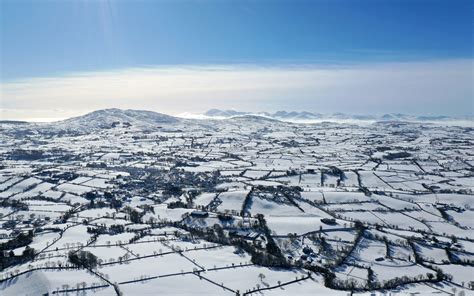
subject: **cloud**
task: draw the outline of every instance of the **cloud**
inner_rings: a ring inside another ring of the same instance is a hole
[[[275,111],[280,109],[293,110],[305,110],[325,113],[336,112],[367,114],[399,112],[417,114],[473,115],[473,87],[472,60],[445,60],[441,61],[405,62],[338,66],[306,65],[265,66],[251,65],[164,66],[131,68],[109,71],[74,73],[53,77],[33,78],[1,82],[0,115],[4,118],[60,118],[83,113],[97,109],[110,107],[144,109],[173,114],[185,112],[201,112],[211,108],[231,108],[243,110],[256,110]]]

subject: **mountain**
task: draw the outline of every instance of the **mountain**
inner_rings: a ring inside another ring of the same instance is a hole
[[[166,125],[175,124],[184,120],[175,117],[151,111],[137,110],[126,110],[114,108],[110,109],[104,109],[95,111],[81,116],[75,117],[60,121],[47,124],[42,127],[65,131],[88,132],[95,130],[101,129],[118,128],[123,127],[128,128],[151,129]]]
[[[283,121],[309,121],[313,120],[338,119],[352,119],[354,116],[341,113],[335,113],[331,115],[325,115],[318,113],[313,113],[306,111],[299,112],[295,111],[278,111],[273,113],[263,112],[247,112],[231,110],[227,110],[211,109],[202,115],[213,118],[229,118],[237,116],[246,116],[244,115],[260,116]],[[355,116],[360,120],[368,120],[373,118],[369,116]]]
[[[200,126],[211,130],[215,128],[215,119],[225,119],[234,124],[260,124],[264,126],[279,122],[310,123],[327,122],[363,124],[378,122],[382,123],[393,122],[408,122],[435,123],[451,125],[473,126],[474,121],[473,117],[456,118],[445,116],[414,116],[396,113],[386,114],[381,116],[361,115],[350,115],[342,113],[325,114],[313,113],[306,111],[299,112],[295,111],[278,111],[273,113],[263,112],[245,112],[241,111],[212,109],[197,117],[189,117],[181,118],[151,111],[137,110],[126,110],[113,108],[94,111],[84,115],[50,123],[29,123],[4,121],[0,122],[4,133],[12,133],[22,136],[38,133],[51,135],[62,134],[81,135],[104,129],[125,129],[129,131],[155,131],[159,129],[167,131],[187,129],[191,126]],[[17,125],[22,128],[15,128]]]
[[[212,117],[229,117],[243,115],[250,114],[247,112],[240,112],[232,110],[223,110],[215,109],[211,109],[204,113],[204,115]]]
[[[319,119],[321,118],[321,114],[315,114],[307,111],[299,112],[291,111],[293,112],[280,111],[278,111],[272,114],[269,114],[269,117],[277,119],[286,120],[284,119],[293,120],[304,120]]]
[[[432,122],[466,121],[470,121],[474,120],[473,116],[461,117],[437,116],[416,116],[397,113],[384,114],[380,116],[368,115],[354,115],[342,113],[325,114],[315,113],[304,111],[300,112],[294,111],[278,111],[273,113],[263,112],[247,112],[231,110],[226,110],[212,109],[202,114],[211,118],[231,118],[231,117],[248,115],[265,117],[278,120],[294,122],[327,121],[368,121],[372,122],[379,121],[399,121]]]
[[[18,125],[24,125],[29,123],[27,121],[11,120],[0,120],[0,124]]]

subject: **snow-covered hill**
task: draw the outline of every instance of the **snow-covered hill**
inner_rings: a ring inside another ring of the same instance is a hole
[[[41,127],[56,131],[65,131],[88,132],[99,129],[119,128],[122,127],[126,128],[149,129],[155,129],[163,126],[175,124],[182,122],[184,120],[175,117],[151,111],[135,110],[128,109],[126,110],[113,108],[111,109],[104,109],[95,111],[81,116],[75,117],[60,121],[47,124]]]
[[[150,125],[176,123],[179,119],[171,116],[151,111],[137,110],[133,110],[129,109],[125,110],[113,108],[114,109],[105,109],[92,112],[82,116],[71,118],[60,122],[57,124],[88,126],[100,127],[104,128],[119,124],[142,125]]]
[[[185,130],[191,127],[213,130],[216,125],[216,120],[222,120],[227,121],[231,124],[246,125],[251,124],[260,126],[294,123],[316,123],[329,122],[355,124],[365,124],[395,122],[432,123],[449,126],[458,125],[456,126],[474,127],[474,121],[472,117],[457,118],[445,116],[413,116],[402,114],[386,114],[381,116],[363,115],[350,115],[342,113],[326,114],[313,113],[305,111],[301,112],[295,112],[279,111],[274,113],[262,112],[245,112],[229,110],[212,109],[201,115],[188,114],[177,117],[151,111],[112,108],[94,111],[81,116],[75,117],[60,121],[47,123],[10,122],[4,121],[0,122],[0,128],[3,132],[21,137],[26,135],[40,133],[38,134],[60,135],[64,134],[75,135],[87,134],[96,131],[110,129],[125,129],[131,131],[154,131],[158,129],[167,130]]]

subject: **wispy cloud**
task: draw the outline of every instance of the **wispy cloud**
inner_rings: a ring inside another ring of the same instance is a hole
[[[142,68],[132,68],[110,71],[75,73],[54,77],[32,78],[1,83],[0,116],[4,118],[67,117],[96,109],[109,107],[147,109],[165,113],[200,112],[210,108],[226,108],[274,111],[278,109],[314,111],[318,112],[379,113],[399,112],[421,114],[473,115],[473,85],[472,60],[446,60],[444,61],[368,64],[340,66],[302,65],[291,65],[266,67],[255,65],[162,66]]]

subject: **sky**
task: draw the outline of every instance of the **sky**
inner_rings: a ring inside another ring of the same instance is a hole
[[[323,113],[381,114],[398,113],[433,115],[472,116],[474,112],[473,67],[473,2],[460,0],[449,1],[427,0],[365,0],[223,1],[67,0],[0,0],[0,119],[53,120],[81,114],[97,109],[114,107],[151,110],[171,114],[190,112],[198,113],[213,108],[253,111],[301,110]]]

